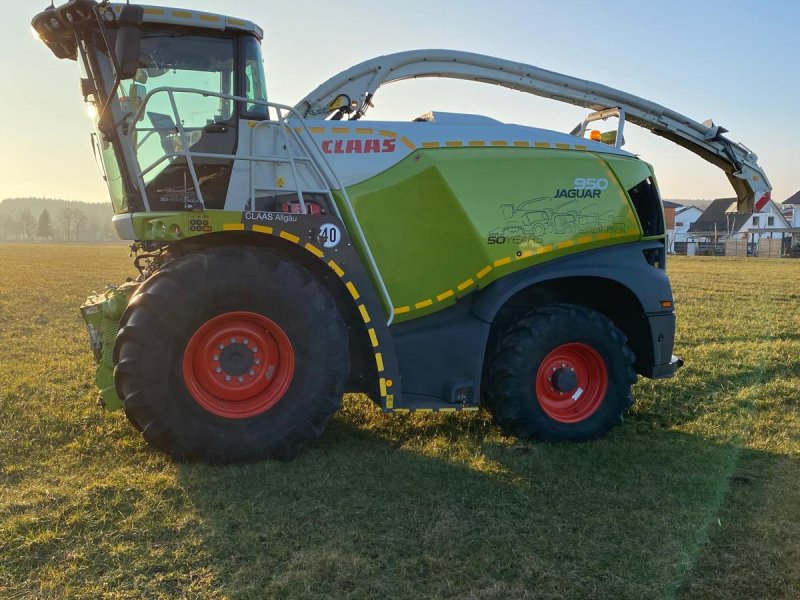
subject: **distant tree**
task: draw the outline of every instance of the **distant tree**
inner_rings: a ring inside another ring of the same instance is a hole
[[[59,213],[61,227],[62,229],[64,241],[69,242],[71,241],[75,230],[75,209],[70,206],[61,209]]]
[[[9,241],[15,240],[17,241],[21,239],[20,226],[20,222],[18,214],[14,209],[5,214],[2,221],[2,226],[4,233],[4,240]]]
[[[31,212],[30,208],[26,207],[21,212],[19,218],[20,231],[24,240],[29,242],[33,240],[36,233],[37,224],[36,220]]]
[[[7,214],[0,214],[0,241],[9,241],[11,232],[9,220]]]
[[[53,236],[51,218],[47,209],[43,209],[38,218],[37,231],[37,235],[40,240],[49,241]]]
[[[76,208],[72,210],[74,210],[74,230],[75,234],[74,237],[76,242],[80,240],[80,235],[84,228],[87,222],[87,217],[83,210]]]

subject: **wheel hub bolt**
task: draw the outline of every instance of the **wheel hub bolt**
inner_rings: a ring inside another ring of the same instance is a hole
[[[577,387],[578,381],[574,370],[572,369],[562,367],[554,370],[551,380],[552,385],[559,393],[563,394],[572,390]]]

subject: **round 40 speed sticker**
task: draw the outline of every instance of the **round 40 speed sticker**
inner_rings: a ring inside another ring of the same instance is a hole
[[[326,223],[320,227],[317,235],[319,243],[323,245],[326,248],[334,248],[341,242],[341,231],[339,227],[332,223]]]

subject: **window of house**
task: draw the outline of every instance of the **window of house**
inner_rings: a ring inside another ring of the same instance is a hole
[[[752,223],[754,227],[758,227],[759,225],[759,218],[758,216],[754,216],[752,222]]]
[[[685,224],[684,223],[679,221],[677,222],[676,223],[676,227],[681,227]]]
[[[767,219],[767,225],[770,226],[774,226],[774,218],[773,216],[769,216]]]

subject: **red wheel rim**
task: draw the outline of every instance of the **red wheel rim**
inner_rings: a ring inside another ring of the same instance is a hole
[[[264,316],[248,312],[229,312],[210,319],[199,328],[188,342],[183,358],[183,373],[185,385],[196,402],[207,411],[222,417],[240,419],[256,416],[269,410],[281,399],[288,388],[294,374],[294,353],[288,337],[280,326]]]
[[[608,387],[608,372],[604,361],[598,352],[591,347],[581,343],[568,343],[555,348],[543,359],[536,376],[536,394],[540,407],[550,418],[563,423],[575,423],[583,421],[595,413],[602,403]]]

